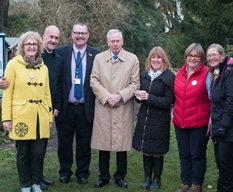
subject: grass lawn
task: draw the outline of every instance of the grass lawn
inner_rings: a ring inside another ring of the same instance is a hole
[[[58,176],[59,165],[57,156],[56,152],[47,152],[45,160],[44,171],[44,175],[55,182],[55,185],[49,187],[48,192],[113,192],[117,191],[121,192],[125,191],[130,192],[142,192],[148,190],[142,190],[140,187],[144,179],[143,167],[142,160],[142,156],[143,155],[132,149],[128,154],[128,173],[125,179],[128,184],[128,189],[121,189],[115,185],[114,181],[115,180],[111,179],[110,183],[101,189],[97,189],[93,187],[94,183],[98,180],[99,171],[98,173],[98,151],[94,150],[92,152],[92,160],[90,168],[90,175],[89,180],[87,184],[83,185],[78,184],[76,177],[73,175],[69,183],[67,184],[63,184],[59,182],[59,174]],[[180,180],[179,176],[180,172],[179,165],[179,160],[176,141],[173,128],[171,128],[171,137],[170,150],[165,156],[164,168],[162,176],[162,185],[161,189],[154,191],[167,192],[175,192],[180,184]],[[15,162],[15,148],[2,149],[0,144],[0,192],[19,192],[20,188]],[[207,154],[207,170],[205,180],[203,187],[203,192],[216,192],[217,171],[214,159],[213,147],[213,143],[210,141],[208,145]],[[115,153],[112,153],[110,165],[111,167],[111,173],[113,176],[115,169]],[[208,186],[212,186],[212,188],[208,188]]]

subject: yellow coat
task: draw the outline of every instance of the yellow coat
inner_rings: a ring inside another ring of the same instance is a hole
[[[26,64],[21,55],[16,56],[16,57],[9,61],[6,67],[5,74],[4,76],[10,81],[10,86],[3,90],[2,105],[2,121],[12,121],[12,127],[9,133],[9,137],[14,140],[27,140],[36,139],[36,135],[37,121],[39,118],[39,128],[40,138],[49,138],[50,132],[49,122],[52,122],[51,99],[49,85],[48,70],[43,61],[38,68],[26,68]]]

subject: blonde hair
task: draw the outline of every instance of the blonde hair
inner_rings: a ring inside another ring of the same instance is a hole
[[[167,69],[171,68],[169,67],[171,66],[167,56],[163,48],[159,46],[157,46],[153,48],[152,49],[150,52],[145,65],[145,70],[148,72],[150,70],[151,66],[151,58],[156,55],[157,56],[161,58],[162,58],[162,63],[161,70],[164,71]]]
[[[29,38],[32,38],[36,40],[38,44],[38,50],[36,55],[36,59],[37,57],[41,57],[43,52],[43,46],[42,39],[39,33],[37,32],[31,31],[27,31],[29,32],[23,33],[20,37],[19,42],[17,48],[16,54],[19,55],[17,54],[25,55],[24,49],[24,45],[25,41]]]

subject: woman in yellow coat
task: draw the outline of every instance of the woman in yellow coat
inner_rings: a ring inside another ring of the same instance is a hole
[[[9,131],[9,137],[14,140],[16,140],[17,157],[17,168],[22,192],[41,192],[39,185],[44,158],[44,145],[47,143],[45,138],[49,138],[50,134],[50,129],[52,121],[52,117],[51,100],[49,86],[48,69],[44,64],[41,56],[43,49],[42,39],[38,33],[30,31],[21,35],[19,44],[18,45],[18,49],[17,56],[8,62],[5,72],[5,77],[10,83],[9,87],[3,90],[2,107],[2,116],[3,126],[5,130]]]

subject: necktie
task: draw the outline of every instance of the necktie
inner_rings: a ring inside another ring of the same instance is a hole
[[[119,57],[117,55],[113,55],[114,60],[115,60]]]
[[[75,78],[77,81],[76,80],[75,85],[74,96],[79,100],[82,96],[82,63],[81,54],[79,51],[76,58],[76,65]]]

